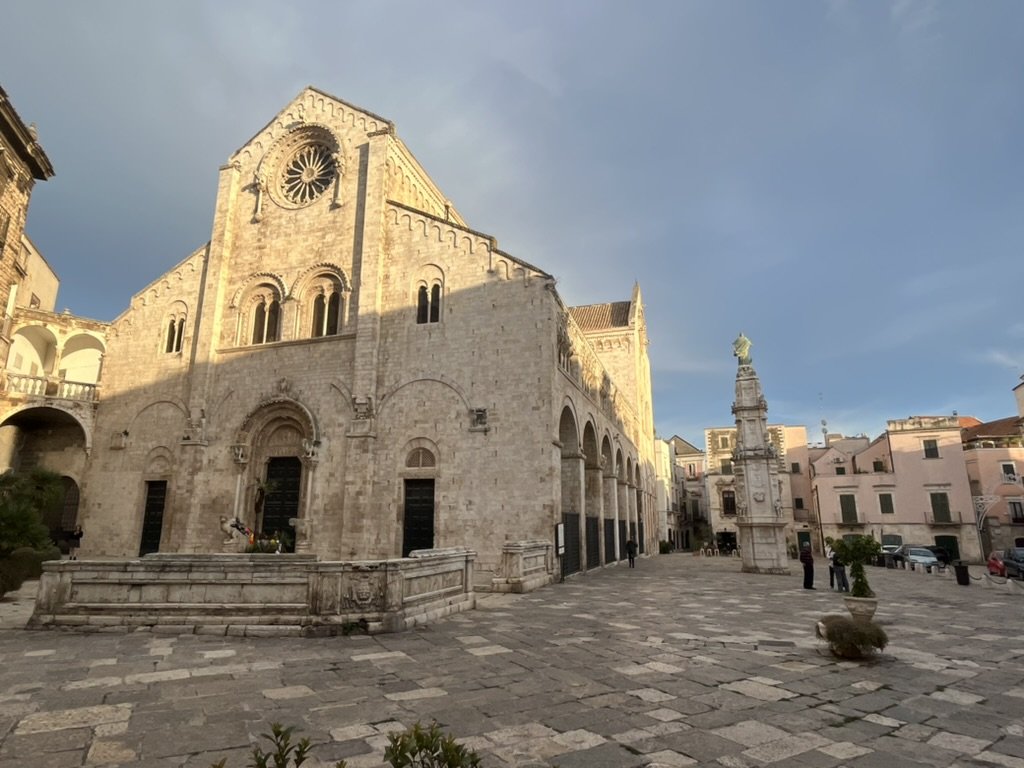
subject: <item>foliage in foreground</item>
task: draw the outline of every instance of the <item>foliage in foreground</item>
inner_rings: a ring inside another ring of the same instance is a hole
[[[60,476],[47,470],[36,468],[28,472],[15,472],[11,470],[0,475],[0,557],[16,549],[25,547],[44,551],[50,547],[50,533],[43,521],[43,512],[59,503],[63,496],[63,486]]]
[[[817,635],[828,642],[831,652],[837,657],[847,659],[860,659],[869,657],[884,649],[888,643],[888,637],[883,628],[870,620],[853,618],[840,615],[826,615],[819,621]]]
[[[425,729],[418,723],[403,732],[389,735],[389,745],[385,750],[384,756],[393,768],[478,768],[481,760],[476,753],[457,743],[451,735],[444,734],[435,721],[430,727]],[[274,749],[266,753],[258,747],[254,748],[248,768],[298,768],[308,759],[311,745],[307,737],[292,744],[292,736],[296,729],[273,722],[270,734],[264,734]],[[211,768],[226,768],[226,758],[211,765]],[[335,768],[345,768],[347,762],[342,760],[335,763]]]
[[[0,598],[6,593],[16,591],[25,581],[40,578],[42,571],[42,563],[49,560],[59,560],[61,556],[59,549],[52,546],[44,550],[37,550],[26,547],[17,548],[7,556],[0,559]]]
[[[480,757],[473,751],[457,743],[453,737],[442,732],[435,721],[430,727],[425,729],[418,723],[403,732],[389,735],[390,744],[384,751],[385,759],[395,768],[476,768],[480,763]]]

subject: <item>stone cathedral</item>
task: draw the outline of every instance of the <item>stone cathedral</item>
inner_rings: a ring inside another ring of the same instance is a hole
[[[565,306],[549,273],[499,248],[495,238],[472,229],[411,154],[388,120],[307,87],[220,168],[211,239],[137,294],[108,328],[94,423],[90,424],[78,519],[84,524],[83,556],[133,557],[153,552],[214,553],[227,550],[224,522],[236,518],[250,529],[279,535],[287,549],[343,560],[402,557],[417,549],[469,548],[477,553],[475,582],[484,588],[500,577],[503,556],[523,543],[545,544],[547,579],[617,562],[630,535],[649,551],[657,542],[653,514],[654,436],[648,342],[641,291],[634,285],[628,300],[577,307]]]

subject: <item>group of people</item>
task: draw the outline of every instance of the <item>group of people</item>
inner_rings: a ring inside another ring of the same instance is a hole
[[[825,557],[828,563],[829,573],[830,589],[834,589],[839,592],[849,592],[850,588],[846,570],[846,565],[830,545],[826,543],[825,550]],[[815,589],[813,584],[814,578],[813,556],[810,543],[806,542],[802,546],[799,559],[803,566],[804,576],[803,589]]]

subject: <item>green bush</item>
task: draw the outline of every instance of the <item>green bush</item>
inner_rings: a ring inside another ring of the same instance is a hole
[[[872,656],[877,651],[884,650],[888,642],[887,634],[880,626],[869,620],[853,618],[841,615],[827,615],[820,620],[817,632],[818,636],[828,642],[831,652],[839,658],[850,659],[860,659]]]
[[[278,723],[272,723],[270,734],[264,734],[264,738],[271,742],[273,748],[272,752],[265,752],[258,747],[254,748],[248,768],[299,768],[308,758],[310,743],[308,738],[302,738],[296,743],[292,744],[292,735],[296,730],[295,726],[285,727]],[[226,768],[226,758],[212,764],[210,768]],[[345,768],[346,763],[343,759],[335,764],[335,768]]]
[[[26,473],[6,472],[0,475],[0,556],[22,547],[45,550],[51,546],[49,530],[42,520],[42,512],[60,501],[64,491],[60,476],[55,473],[37,468]]]
[[[47,561],[60,560],[61,556],[60,550],[55,546],[51,546],[42,550],[26,547],[22,547],[14,550],[10,555],[10,559],[19,562],[25,573],[25,580],[31,580],[40,578],[42,574],[42,564]]]
[[[659,554],[667,554],[673,551],[674,548],[672,543],[668,541],[663,540],[659,542]]]
[[[418,723],[403,732],[389,735],[389,744],[384,753],[385,760],[394,768],[478,768],[481,759],[476,753],[457,743],[453,737],[442,732],[435,721],[430,727],[425,729]],[[273,722],[270,734],[264,734],[264,738],[270,741],[273,748],[271,752],[265,752],[258,747],[254,748],[248,768],[299,768],[309,757],[311,745],[306,737],[293,744],[292,735],[297,729]],[[212,764],[209,768],[226,768],[226,758]],[[335,763],[335,768],[346,768],[347,762],[342,760]]]
[[[384,758],[395,768],[476,768],[480,763],[480,757],[473,751],[457,743],[451,735],[445,735],[435,721],[429,728],[425,729],[418,723],[404,732],[389,735],[389,746],[385,749]]]

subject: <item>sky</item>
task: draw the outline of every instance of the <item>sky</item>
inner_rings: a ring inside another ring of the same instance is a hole
[[[628,3],[593,0],[302,2],[59,2],[36,0],[5,5],[0,81],[24,121],[33,122],[57,175],[34,188],[27,232],[62,279],[57,309],[105,321],[118,316],[135,294],[210,238],[219,166],[308,84],[386,118],[472,228],[496,236],[500,248],[556,276],[563,300],[572,305],[627,300],[638,282],[646,305],[657,433],[703,445],[703,428],[731,424],[736,364],[731,344],[741,331],[750,338],[772,423],[801,424],[819,441],[823,418],[833,433],[880,435],[887,419],[958,413],[990,420],[1015,414],[1013,391],[1024,369],[1024,4],[1016,1],[848,0],[646,0]]]

